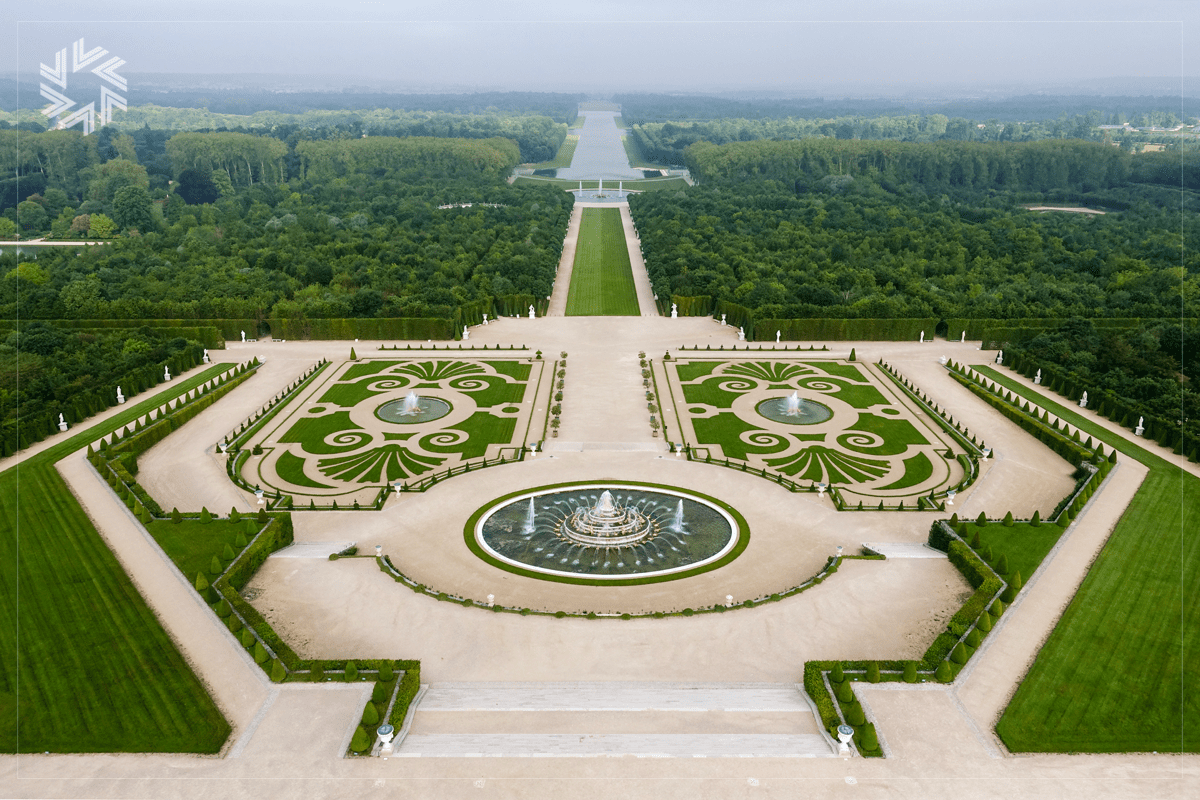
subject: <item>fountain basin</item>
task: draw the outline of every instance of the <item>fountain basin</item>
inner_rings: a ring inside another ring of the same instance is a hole
[[[435,397],[425,396],[416,397],[411,393],[410,396],[402,399],[393,400],[383,404],[375,410],[376,416],[384,421],[396,424],[416,424],[432,421],[448,415],[453,407],[446,401]],[[413,400],[414,396],[416,401],[414,406]]]
[[[545,486],[501,498],[475,512],[464,531],[468,545],[475,554],[498,568],[530,577],[588,585],[626,585],[684,578],[725,565],[738,556],[748,544],[749,532],[742,515],[716,499],[673,487],[609,481]]]
[[[772,421],[795,425],[810,425],[828,421],[833,415],[832,409],[821,403],[800,397],[795,393],[789,397],[770,398],[757,404],[756,412]]]

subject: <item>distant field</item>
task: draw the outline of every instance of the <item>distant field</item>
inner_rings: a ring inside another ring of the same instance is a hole
[[[535,169],[550,169],[565,168],[569,167],[572,161],[575,150],[578,144],[579,139],[579,135],[568,135],[561,146],[553,160],[529,165]]]
[[[665,169],[666,165],[648,162],[644,157],[640,149],[637,145],[631,135],[622,136],[622,141],[630,166],[635,168],[658,169]]]
[[[638,315],[640,311],[619,209],[613,208],[584,208],[565,312],[569,316]]]

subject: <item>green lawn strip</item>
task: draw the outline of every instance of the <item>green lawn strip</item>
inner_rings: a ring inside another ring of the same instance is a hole
[[[342,453],[360,447],[365,443],[361,435],[354,435],[349,443],[341,445],[330,445],[325,442],[326,437],[337,432],[359,431],[363,429],[351,421],[348,411],[339,411],[320,416],[299,418],[278,440],[282,443],[299,443],[309,453],[323,455]]]
[[[215,519],[208,523],[202,523],[199,519],[190,517],[176,523],[166,519],[155,520],[145,526],[147,530],[183,575],[190,581],[194,581],[198,574],[203,573],[210,582],[217,577],[210,570],[213,557],[217,557],[223,568],[228,567],[233,559],[226,557],[226,544],[235,557],[242,549],[236,542],[240,533],[246,542],[252,539],[260,526],[255,522],[252,514],[246,514],[239,523],[231,523],[227,519]]]
[[[1076,427],[1141,461],[1151,470],[1000,719],[996,730],[1012,751],[1066,752],[1196,752],[1200,751],[1200,702],[1196,676],[1200,674],[1200,615],[1195,588],[1200,577],[1200,536],[1182,536],[1185,524],[1194,525],[1200,511],[1200,479],[989,367],[973,366],[976,371],[1028,399]]]
[[[980,545],[974,548],[977,552],[990,551],[991,558],[986,561],[995,569],[1002,554],[1008,561],[1009,573],[1001,576],[1008,580],[1016,571],[1021,574],[1023,581],[1028,581],[1047,554],[1057,542],[1064,531],[1058,524],[1043,522],[1037,527],[1025,522],[1015,522],[1011,528],[992,521],[982,528],[971,522],[966,525],[965,540],[972,544],[978,532]]]
[[[511,417],[497,417],[487,412],[477,412],[463,422],[440,431],[436,431],[422,437],[421,448],[429,452],[442,453],[459,453],[463,459],[483,458],[490,444],[508,445],[511,441],[515,431],[516,419]],[[444,430],[460,430],[467,434],[466,440],[458,444],[444,445],[435,444],[438,438],[445,435]]]
[[[866,383],[868,382],[856,365],[849,364],[845,364],[829,361],[816,361],[814,362],[801,362],[809,366],[818,369],[834,376],[843,378],[860,383]]]
[[[879,491],[898,490],[915,486],[928,480],[933,475],[933,466],[926,454],[921,451],[912,457],[903,460],[904,472],[900,479],[893,483],[880,488]]]
[[[725,458],[745,461],[752,449],[755,454],[767,454],[780,452],[789,448],[789,439],[785,436],[764,430],[748,423],[733,413],[721,413],[711,417],[693,418],[691,421],[698,445],[715,444],[719,445]],[[760,445],[747,445],[741,438],[742,433],[752,431],[765,442]],[[772,440],[773,444],[766,444],[765,440]]]
[[[0,474],[0,505],[9,534],[0,538],[0,563],[5,564],[0,582],[0,653],[0,752],[217,752],[231,729],[53,466],[56,461],[127,424],[233,366],[218,363],[125,410],[106,421],[74,435]]]
[[[713,370],[725,362],[715,361],[687,361],[689,362],[675,363],[675,369],[680,381],[691,381],[706,375],[712,374]]]
[[[305,459],[295,455],[289,451],[283,450],[275,463],[275,471],[280,479],[295,486],[318,489],[329,489],[333,487],[318,482],[309,476],[304,470]]]
[[[839,436],[839,444],[854,451],[874,455],[898,455],[904,453],[910,445],[925,445],[930,443],[909,420],[897,417],[889,418],[864,412],[859,414],[856,423]],[[883,443],[874,447],[866,447],[854,446],[841,441],[854,431],[862,431],[874,433],[883,438]]]
[[[505,375],[521,382],[527,382],[531,374],[532,364],[521,361],[513,360],[490,360],[481,362],[485,365],[490,367],[499,374]]]
[[[498,405],[513,404],[518,404],[523,401],[527,385],[525,382],[510,382],[499,376],[491,375],[473,375],[461,379],[464,383],[464,387],[454,387],[455,380],[450,382],[449,387],[457,391],[461,391],[472,399],[479,408],[490,408]],[[465,388],[466,383],[474,384],[482,382],[487,385],[481,389]]]
[[[567,135],[553,160],[526,165],[534,169],[551,169],[566,168],[570,167],[580,137],[577,135]]]
[[[364,377],[376,375],[389,367],[394,366],[403,362],[392,360],[368,360],[363,362],[353,364],[337,379],[340,381],[351,382]]]
[[[334,404],[346,408],[352,407],[379,394],[384,393],[392,389],[370,389],[371,380],[364,380],[356,383],[336,383],[329,387],[316,403],[321,404]],[[405,381],[404,377],[398,380]]]
[[[875,387],[871,385],[851,385],[821,377],[802,378],[798,383],[801,390],[806,389],[809,382],[824,385],[831,383],[838,387],[836,392],[821,392],[821,393],[845,402],[855,408],[864,409],[889,403],[888,399]]]
[[[718,376],[700,383],[681,384],[685,404],[704,404],[713,406],[717,408],[730,408],[732,404],[742,393],[728,391],[720,388],[720,384],[728,380],[727,376]]]
[[[565,312],[567,316],[638,315],[640,311],[619,208],[584,208]]]

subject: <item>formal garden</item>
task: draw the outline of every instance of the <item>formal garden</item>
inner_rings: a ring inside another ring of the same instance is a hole
[[[296,508],[349,508],[375,504],[381,491],[413,489],[421,480],[522,458],[526,447],[545,438],[550,385],[542,380],[545,362],[535,357],[522,359],[433,357],[418,359],[373,359],[347,362],[315,380],[251,436],[242,441],[233,472],[244,484],[272,492],[283,504]]]
[[[681,353],[677,359],[663,363],[670,400],[677,414],[682,442],[693,459],[755,471],[779,481],[828,487],[840,498],[839,508],[922,507],[927,497],[937,506],[943,505],[946,492],[959,490],[977,474],[974,461],[983,451],[916,395],[876,366],[843,360],[760,358],[717,360],[710,357],[690,357]]]

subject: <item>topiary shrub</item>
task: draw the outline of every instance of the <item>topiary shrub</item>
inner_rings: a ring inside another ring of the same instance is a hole
[[[1004,602],[1010,604],[1014,601],[1023,584],[1019,571],[1014,573],[1001,597]]]
[[[902,678],[905,683],[915,683],[917,680],[917,666],[915,661],[909,661],[905,663]]]
[[[273,662],[271,673],[271,678],[272,682],[279,683],[284,682],[287,676],[287,671],[282,662],[277,657]]]
[[[859,744],[862,749],[867,752],[877,752],[880,748],[877,733],[873,723],[867,722],[860,729],[858,733],[859,737]]]
[[[854,694],[849,682],[843,682],[834,684],[834,689],[835,695],[840,703],[845,704],[852,704],[855,700]]]
[[[970,541],[970,546],[978,552],[981,542],[980,536],[977,530],[972,537]]]
[[[222,558],[227,562],[232,562],[236,556],[231,546],[227,542],[222,553]]]
[[[200,522],[206,524],[212,522],[212,516],[206,507],[202,507],[200,515]]]
[[[391,661],[385,661],[379,670],[379,680],[383,682],[390,682],[395,678],[393,665]]]
[[[213,576],[219,576],[223,571],[223,567],[218,557],[214,554],[210,562],[209,571]]]
[[[349,360],[353,361],[357,361],[357,356],[355,350],[356,349],[352,347],[350,351],[350,355]]]
[[[357,667],[354,661],[349,661],[346,665],[344,676],[346,682],[350,682],[357,681],[359,676]]]
[[[371,703],[385,703],[390,695],[390,687],[382,681],[377,681],[372,690]]]
[[[263,645],[261,641],[256,641],[253,655],[255,662],[261,665],[267,661],[269,657],[269,654]]]
[[[996,572],[1000,575],[1006,575],[1009,573],[1010,569],[1007,555],[1002,553],[996,563]]]
[[[846,710],[845,714],[847,723],[855,727],[863,726],[866,722],[865,714],[860,704],[855,703]]]
[[[975,524],[979,527],[986,527],[988,521],[985,513],[981,511],[976,520]]]
[[[845,677],[843,668],[841,662],[835,662],[835,663],[829,674],[829,680],[833,683],[840,683],[844,681]]]
[[[1005,604],[1001,599],[996,599],[989,608],[992,617],[997,618],[1003,614],[1005,610]]]
[[[868,681],[872,683],[878,683],[881,681],[881,677],[879,665],[877,661],[873,661],[868,664],[866,676]]]
[[[851,361],[856,361],[856,352],[855,348],[852,348],[848,360]]]
[[[228,520],[231,524],[235,524],[239,522],[241,518],[239,512],[235,507],[231,507],[229,515]]]
[[[952,682],[953,678],[953,673],[948,661],[943,660],[939,664],[935,672],[935,678],[938,682],[946,684]]]
[[[256,522],[260,524],[264,524],[268,522],[269,518],[265,508],[260,508],[256,516]],[[333,502],[336,508],[336,501]]]
[[[324,682],[324,671],[320,663],[313,663],[309,672],[309,682]]]
[[[977,621],[976,626],[980,631],[989,632],[992,630],[992,620],[987,611],[983,611],[980,615]]]
[[[172,523],[177,524],[182,523],[183,519],[182,515],[177,508],[173,508],[171,512],[170,518]]]
[[[1060,515],[1058,519],[1058,525],[1062,528],[1068,528],[1071,522],[1071,515],[1065,509]]]
[[[1039,511],[1035,510],[1030,520],[1030,525],[1033,527],[1041,527],[1041,520]]]
[[[1002,526],[1011,528],[1014,525],[1013,516],[1011,511],[1008,511],[1002,521]]]
[[[968,656],[966,649],[963,643],[961,641],[952,649],[950,657],[956,663],[961,665],[966,663]]]
[[[255,638],[250,628],[244,628],[240,637],[240,641],[243,647],[248,648],[252,646],[255,642]]]
[[[362,726],[358,726],[352,738],[350,746],[350,750],[355,753],[361,753],[367,750],[370,745],[370,740],[367,732]]]
[[[364,708],[361,721],[368,728],[373,728],[379,724],[379,714],[373,702],[368,702]]]

